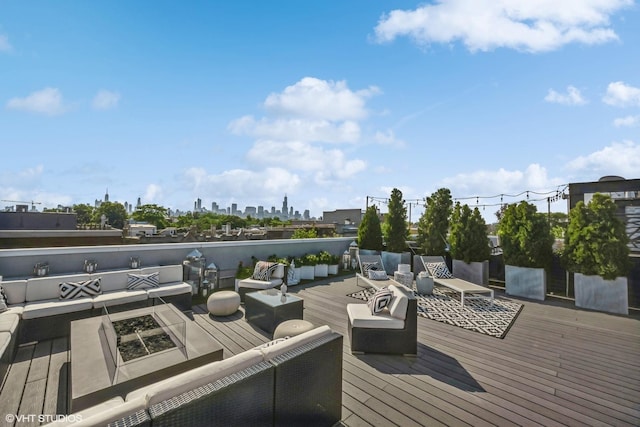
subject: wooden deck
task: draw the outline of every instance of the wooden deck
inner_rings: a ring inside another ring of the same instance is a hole
[[[304,318],[318,325],[326,324],[344,336],[343,403],[342,426],[442,425],[463,426],[511,425],[640,426],[640,318],[611,315],[574,309],[570,304],[548,301],[544,303],[524,301],[524,308],[504,339],[499,339],[418,317],[418,356],[350,355],[345,304],[358,301],[345,295],[357,289],[354,277],[346,277],[305,286],[291,287],[290,291],[304,298]],[[0,414],[63,414],[66,410],[68,360],[68,339],[58,339],[20,347],[0,392]],[[245,322],[242,311],[228,318],[211,318],[202,306],[195,306],[193,318],[223,345],[225,358],[269,340],[268,336]],[[36,419],[15,426],[39,425]],[[0,425],[14,425],[1,416]],[[496,292],[496,298],[505,298],[500,292]]]

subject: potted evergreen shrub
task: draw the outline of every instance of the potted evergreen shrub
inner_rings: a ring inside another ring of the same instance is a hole
[[[627,277],[631,266],[629,258],[628,236],[623,222],[616,217],[616,206],[610,196],[596,193],[587,205],[581,200],[569,213],[569,221],[562,258],[565,267],[574,273],[575,304],[579,307],[614,313],[628,314],[628,282]]]
[[[468,205],[462,205],[458,202],[455,206],[451,218],[451,227],[449,240],[450,244],[450,252],[453,259],[452,272],[455,277],[487,287],[489,280],[489,260],[491,253],[486,224],[477,207],[472,210]]]
[[[385,217],[384,226],[382,229],[386,244],[386,250],[381,253],[384,265],[391,271],[396,271],[399,264],[411,264],[411,257],[410,253],[406,251],[407,246],[406,242],[409,233],[407,223],[407,211],[402,193],[399,189],[394,188],[391,193],[388,205],[388,212]]]
[[[330,255],[330,258],[328,270],[329,275],[334,275],[338,274],[339,266],[341,258],[337,255]]]
[[[503,211],[500,219],[498,234],[505,264],[505,290],[507,294],[538,300],[544,300],[546,296],[546,270],[550,265],[553,254],[553,245],[554,239],[547,218],[542,214],[537,212],[536,206],[525,201],[516,204],[510,204]]]
[[[448,253],[446,237],[449,229],[450,219],[453,203],[450,190],[442,187],[425,199],[424,209],[425,209],[418,222],[418,232],[416,244],[418,244],[423,255],[446,257]],[[422,268],[422,264],[417,255],[414,258],[414,272],[418,272]]]
[[[317,254],[305,254],[301,259],[300,280],[313,280],[315,277],[315,266],[317,263]]]
[[[331,261],[331,254],[327,251],[321,251],[317,256],[317,262],[315,266],[314,273],[315,277],[328,277],[328,271],[329,265]]]
[[[381,229],[380,221],[376,207],[372,205],[367,208],[358,229],[358,241],[359,251],[363,253],[370,252],[375,252],[379,253],[383,248],[382,232]]]
[[[238,290],[239,286],[239,281],[245,279],[249,278],[253,275],[254,267],[250,265],[245,266],[242,261],[240,261],[237,268],[235,278],[235,289]]]

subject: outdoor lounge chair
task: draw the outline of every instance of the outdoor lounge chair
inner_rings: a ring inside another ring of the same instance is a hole
[[[359,280],[363,281],[373,288],[378,289],[391,285],[395,285],[399,284],[386,273],[381,255],[372,255],[356,254],[360,271],[360,272],[356,274],[356,283],[359,287]],[[384,271],[385,273],[378,279],[374,279],[370,278],[368,272],[370,269],[376,271]]]
[[[389,306],[378,313],[374,314],[368,304],[355,303],[347,305],[348,323],[348,331],[352,353],[378,353],[412,355],[417,355],[417,301],[411,289],[399,284],[389,285],[389,290],[393,296]]]
[[[461,294],[461,303],[464,308],[465,300],[476,299],[480,299],[489,300],[491,304],[493,304],[494,294],[494,290],[465,280],[453,277],[448,271],[444,258],[440,256],[421,256],[420,258],[427,273],[433,279],[434,283],[451,289]],[[427,265],[435,263],[442,263],[449,274],[451,278],[434,277]]]

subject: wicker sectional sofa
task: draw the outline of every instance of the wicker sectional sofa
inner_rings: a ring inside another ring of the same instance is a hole
[[[231,425],[274,426],[304,425],[309,426],[332,426],[341,419],[342,401],[342,371],[343,337],[325,325],[291,338],[276,340],[225,359],[204,365],[162,381],[146,386],[77,413],[73,419],[81,421],[76,426],[117,425],[173,426],[184,425],[227,426]]]
[[[85,273],[36,277],[26,279],[2,281],[2,286],[7,297],[9,310],[0,314],[0,351],[2,347],[2,332],[9,332],[13,343],[5,351],[15,351],[15,342],[20,343],[44,340],[69,335],[70,321],[101,314],[104,306],[111,311],[120,311],[155,304],[158,297],[177,306],[181,310],[191,310],[192,290],[191,285],[182,281],[182,265],[169,265],[133,269],[98,272],[91,274]],[[60,299],[60,284],[66,282],[75,283],[100,278],[100,293],[92,297],[84,297],[69,299]],[[158,272],[158,286],[134,289],[128,289],[128,274],[147,275]]]

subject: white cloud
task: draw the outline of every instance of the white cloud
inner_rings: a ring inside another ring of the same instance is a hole
[[[335,142],[357,142],[360,137],[360,127],[357,122],[351,121],[345,121],[339,124],[324,120],[286,119],[271,120],[264,118],[257,120],[250,116],[245,116],[231,122],[228,127],[231,132],[242,135],[249,135],[254,137],[281,140],[289,140]]]
[[[185,175],[192,188],[194,194],[216,199],[233,195],[242,195],[243,200],[254,200],[259,201],[279,197],[286,193],[293,193],[298,187],[300,183],[300,178],[289,170],[277,167],[269,167],[260,171],[237,169],[225,171],[219,174],[208,174],[203,168],[192,168],[186,171]]]
[[[150,204],[157,203],[163,198],[163,191],[162,187],[156,184],[149,184],[146,189],[143,199],[146,203]]]
[[[619,107],[640,106],[640,89],[626,84],[623,82],[619,81],[617,82],[613,82],[608,85],[606,95],[602,98],[603,102],[610,105]]]
[[[67,108],[64,104],[63,97],[60,91],[56,88],[46,88],[39,91],[34,92],[26,97],[22,98],[13,98],[8,101],[6,105],[8,109],[24,111],[48,115],[60,115],[67,111]]]
[[[546,169],[538,164],[531,164],[524,171],[516,170],[507,170],[503,168],[496,170],[480,170],[469,173],[459,174],[445,179],[441,182],[445,187],[450,188],[455,197],[462,197],[479,195],[511,194],[525,190],[549,189],[561,184],[561,180],[556,178],[549,178]],[[498,203],[499,199],[492,202]]]
[[[357,120],[367,117],[368,113],[365,107],[365,100],[380,92],[375,86],[359,91],[353,91],[348,88],[345,81],[332,82],[311,77],[305,77],[293,85],[289,86],[281,93],[273,93],[268,96],[264,103],[265,108],[269,111],[279,115],[334,121]]]
[[[614,142],[610,145],[605,147],[601,150],[592,153],[585,156],[581,156],[569,162],[567,166],[570,170],[582,172],[591,172],[592,175],[618,175],[632,178],[637,176],[640,169],[640,145],[628,140],[621,142]]]
[[[104,90],[105,89],[98,91],[98,92],[93,99],[92,103],[92,107],[97,110],[106,110],[118,107],[117,106],[121,97],[120,93]]]
[[[337,181],[347,179],[366,169],[366,162],[359,159],[348,160],[343,151],[336,149],[327,150],[321,147],[300,141],[292,142],[267,141],[263,140],[256,142],[247,154],[248,159],[255,164],[277,164],[290,159],[295,159],[295,162],[287,162],[287,169],[304,173],[312,173],[316,183],[324,184],[330,181]]]
[[[375,141],[380,144],[397,148],[401,148],[406,146],[404,141],[396,138],[395,133],[390,128],[386,131],[377,131],[374,136]]]
[[[378,42],[389,42],[401,36],[408,36],[420,45],[429,45],[435,43],[452,43],[460,41],[471,51],[487,51],[502,47],[531,52],[551,51],[570,43],[599,44],[619,39],[610,26],[609,19],[611,15],[626,7],[633,5],[633,0],[567,0],[560,2],[553,0],[438,0],[433,4],[422,5],[414,10],[394,10],[382,16],[375,28],[375,37]]]
[[[545,101],[552,103],[556,103],[564,105],[583,105],[587,102],[582,96],[581,91],[573,86],[568,86],[566,95],[559,93],[552,89],[549,89],[548,94],[544,97]]]
[[[640,126],[640,115],[633,116],[631,115],[624,117],[620,118],[616,118],[614,121],[614,126],[619,127],[633,127]]]
[[[7,53],[12,51],[13,47],[10,43],[7,36],[5,35],[0,34],[0,52],[4,52]]]

